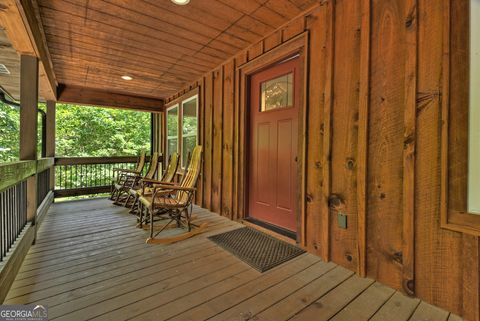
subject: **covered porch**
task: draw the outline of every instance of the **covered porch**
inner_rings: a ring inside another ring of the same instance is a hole
[[[480,96],[469,72],[480,65],[472,44],[479,44],[471,26],[480,12],[478,0],[11,0],[0,1],[0,100],[20,110],[19,150],[18,161],[0,164],[0,302],[7,304],[46,304],[51,319],[76,320],[170,319],[179,320],[457,320],[480,321],[480,169],[475,164],[480,163],[480,120]],[[145,244],[149,232],[136,228],[136,218],[104,198],[61,203],[58,198],[110,192],[114,168],[133,169],[138,155],[98,157],[70,157],[56,154],[56,114],[59,103],[133,110],[151,114],[150,155],[160,155],[160,165],[155,177],[159,180],[175,154],[179,160],[172,184],[179,184],[188,172],[189,155],[195,146],[202,147],[193,205],[196,222],[209,222],[205,232],[169,245]],[[246,225],[307,252],[262,274],[211,242],[208,237]],[[46,104],[46,111],[39,111],[39,102]]]

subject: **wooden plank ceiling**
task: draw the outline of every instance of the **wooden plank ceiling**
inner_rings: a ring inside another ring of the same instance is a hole
[[[38,0],[41,18],[58,83],[68,86],[86,87],[145,97],[164,98],[172,95],[205,73],[282,25],[313,5],[317,0],[191,0],[189,4],[184,6],[175,5],[169,0]],[[124,75],[130,75],[134,80],[126,81],[120,77]]]

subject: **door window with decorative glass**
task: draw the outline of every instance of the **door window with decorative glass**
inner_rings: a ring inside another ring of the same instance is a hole
[[[294,76],[292,72],[287,74],[261,83],[261,96],[260,111],[263,112],[281,108],[293,107],[293,78]]]

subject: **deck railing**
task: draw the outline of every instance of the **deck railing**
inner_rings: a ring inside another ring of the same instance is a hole
[[[47,198],[51,190],[50,185],[50,171],[54,163],[53,158],[45,158],[40,160],[24,161],[0,164],[0,262],[4,260],[25,228],[29,220],[34,224],[36,218],[42,214],[42,204]],[[31,217],[28,217],[28,205],[30,201],[33,205]],[[32,178],[33,185],[29,185]]]
[[[0,224],[1,228],[0,247],[0,263],[9,251],[17,238],[27,223],[27,185],[25,179],[8,188],[0,192]]]
[[[37,207],[39,207],[46,198],[49,193],[53,190],[53,185],[51,182],[52,177],[50,172],[53,170],[54,162],[54,158],[44,158],[37,161]]]
[[[106,193],[110,191],[112,180],[114,177],[114,168],[134,169],[138,158],[134,156],[120,156],[118,157],[60,157],[55,159],[55,197],[60,197],[86,195],[93,194]],[[144,174],[148,167],[148,162],[144,168]]]

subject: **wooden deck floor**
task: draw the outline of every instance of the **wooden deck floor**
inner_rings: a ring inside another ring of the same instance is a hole
[[[209,241],[205,237],[242,226],[202,209],[195,209],[199,220],[210,222],[207,232],[188,240],[168,246],[145,245],[147,232],[135,228],[135,218],[124,209],[110,204],[106,199],[54,204],[38,232],[37,243],[30,250],[4,304],[44,304],[48,306],[50,320],[225,320],[339,320],[351,321],[372,320],[379,321],[424,320],[441,321],[462,319],[418,300],[409,298],[370,279],[359,278],[349,271],[332,263],[325,263],[313,255],[305,254],[263,274],[258,272]]]

